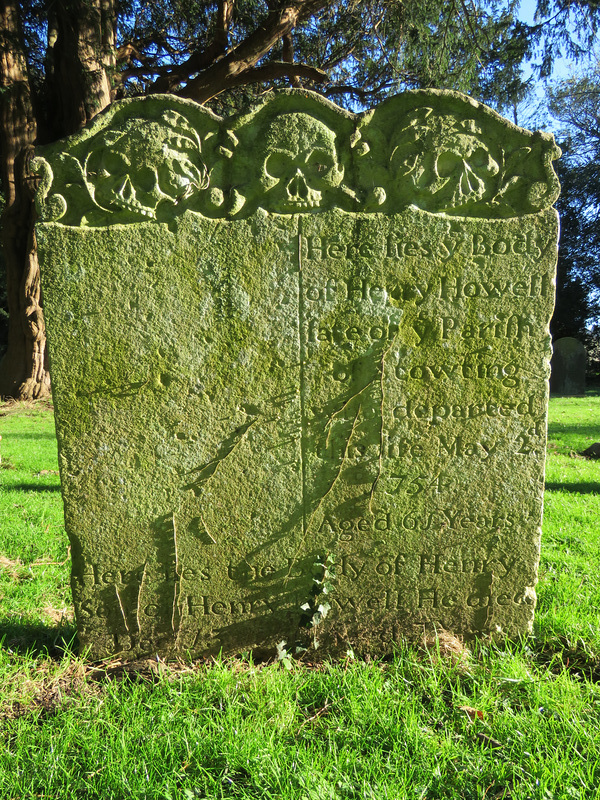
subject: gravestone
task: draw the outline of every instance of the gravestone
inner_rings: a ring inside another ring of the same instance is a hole
[[[353,115],[308,92],[281,92],[248,113],[223,120],[191,102],[160,96],[118,102],[77,135],[40,151],[37,237],[42,270],[66,525],[73,551],[72,586],[80,641],[92,657],[228,653],[254,649],[262,654],[318,647],[320,653],[387,653],[398,640],[442,628],[467,638],[479,634],[518,635],[532,628],[540,540],[550,351],[548,327],[553,305],[557,236],[557,182],[551,162],[560,154],[549,134],[526,132],[461,94],[419,90],[395,97],[363,115]]]
[[[554,342],[551,363],[550,389],[553,394],[568,396],[584,395],[586,383],[587,352],[584,345],[578,340],[572,337],[564,337]]]

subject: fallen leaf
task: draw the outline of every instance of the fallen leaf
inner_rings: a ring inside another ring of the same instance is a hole
[[[480,719],[478,720],[483,720],[484,714],[482,711],[469,706],[460,706],[459,709],[465,712],[471,720]]]

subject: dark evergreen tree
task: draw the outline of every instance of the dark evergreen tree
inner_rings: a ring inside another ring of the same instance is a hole
[[[550,107],[553,115],[564,124],[562,139],[563,157],[559,163],[562,192],[557,205],[561,216],[561,239],[559,251],[557,286],[557,303],[551,326],[553,337],[571,336],[587,338],[589,326],[600,319],[600,69],[597,65],[579,76],[562,82],[550,93]]]

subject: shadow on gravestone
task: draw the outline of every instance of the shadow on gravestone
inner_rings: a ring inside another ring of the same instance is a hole
[[[553,352],[551,363],[550,390],[552,394],[567,396],[577,396],[585,394],[586,384],[587,351],[584,345],[578,340],[572,337],[563,337],[553,343]]]
[[[443,628],[459,636],[516,635],[530,631],[534,614],[543,490],[550,349],[548,328],[554,300],[558,184],[551,163],[560,154],[550,135],[522,130],[473,100],[454,92],[417,91],[391,98],[366,114],[354,115],[307,91],[277,93],[249,112],[223,120],[190,101],[158,96],[118,102],[70,139],[40,150],[37,235],[45,301],[65,518],[73,555],[72,585],[80,641],[91,657],[231,653],[253,649],[260,655],[318,648],[317,654],[385,654],[399,641]]]

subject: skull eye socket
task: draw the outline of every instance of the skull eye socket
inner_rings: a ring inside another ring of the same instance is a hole
[[[462,159],[456,154],[449,151],[445,151],[440,154],[437,161],[437,171],[440,177],[445,178],[449,177],[455,173],[462,165]]]
[[[294,157],[291,152],[283,151],[273,151],[268,157],[265,162],[264,168],[266,173],[271,177],[279,180],[290,175],[293,167],[293,161]]]
[[[152,168],[144,165],[135,175],[133,179],[135,184],[143,191],[149,193],[153,190],[156,182],[156,175]]]
[[[322,149],[315,149],[309,154],[307,161],[307,174],[312,177],[318,178],[319,177],[323,178],[334,168],[335,164],[332,154]]]
[[[129,159],[117,152],[106,149],[102,152],[101,165],[102,173],[108,175],[108,174],[118,176],[124,175],[129,171],[130,165]],[[90,165],[92,165],[92,161],[90,161]]]
[[[489,159],[487,151],[483,148],[479,147],[474,152],[470,159],[472,166],[479,168],[485,167],[489,166]]]

